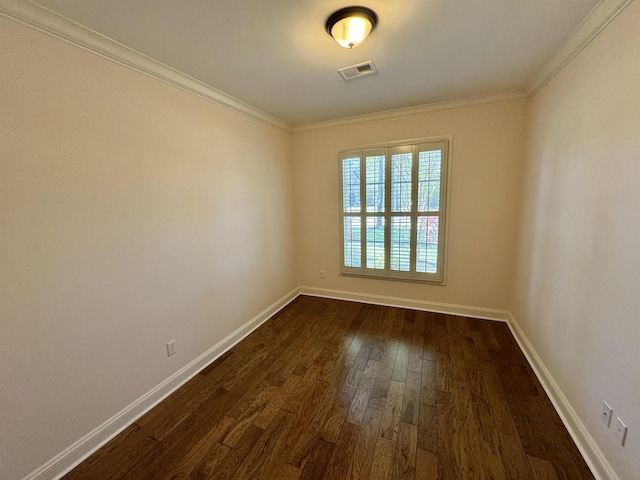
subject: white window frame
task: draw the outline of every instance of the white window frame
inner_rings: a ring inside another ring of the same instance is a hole
[[[447,247],[449,204],[451,151],[452,136],[443,136],[359,146],[342,149],[338,152],[338,200],[340,243],[340,275],[425,283],[440,285],[446,285]],[[430,150],[442,150],[440,184],[439,212],[417,212],[418,168],[418,152]],[[412,152],[412,204],[410,212],[391,212],[391,169],[390,160],[393,153]],[[416,271],[417,233],[417,220],[418,216],[438,216],[438,252],[436,273],[424,273]],[[390,269],[391,230],[390,219],[397,216],[411,217],[411,243],[410,271],[404,272]],[[367,212],[366,201],[366,184],[365,165],[367,156],[371,157],[373,152],[377,155],[383,153],[385,157],[385,205],[384,212]],[[366,218],[382,216],[385,220],[385,240],[384,245],[385,269],[367,268]],[[343,212],[343,159],[360,158],[360,212]],[[345,267],[344,244],[344,219],[348,217],[357,217],[361,219],[361,267]]]

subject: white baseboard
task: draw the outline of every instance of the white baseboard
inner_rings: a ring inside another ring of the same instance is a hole
[[[594,476],[598,480],[620,480],[612,467],[580,419],[576,412],[527,338],[513,315],[509,312],[508,324],[512,333],[563,422]]]
[[[510,314],[508,311],[478,307],[473,307],[461,305],[441,303],[429,301],[362,293],[360,293],[303,286],[300,289],[300,294],[314,296],[387,306],[413,309],[446,314],[464,316],[475,318],[507,322]]]
[[[283,308],[299,295],[299,289],[295,288],[208,350],[141,397],[80,439],[36,470],[22,479],[25,480],[42,480],[59,479],[151,409],[221,355],[231,348]]]

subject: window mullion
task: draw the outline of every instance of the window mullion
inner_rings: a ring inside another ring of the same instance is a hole
[[[443,207],[447,210],[448,206],[447,198],[448,194],[448,181],[449,175],[448,170],[449,164],[448,160],[449,156],[449,145],[445,144],[441,151],[441,156],[440,187],[440,193],[438,217],[438,244],[439,248],[438,257],[438,264],[437,269],[441,279],[443,278],[444,272],[444,264],[445,258],[444,254],[445,242],[445,235],[446,223],[448,220],[446,210],[443,212]]]
[[[385,223],[385,274],[390,275],[390,260],[391,238],[391,162],[391,157],[389,153],[389,148],[384,148],[385,164],[385,207],[384,211]]]
[[[417,258],[416,260],[417,252],[417,220],[418,198],[418,171],[419,173],[418,165],[419,163],[417,147],[413,145],[412,150],[412,173],[411,196],[411,218],[410,222],[411,224],[410,243],[411,247],[410,252],[410,273],[413,278],[415,275]]]
[[[367,271],[367,228],[366,205],[366,163],[364,151],[360,151],[360,201],[361,209],[360,207],[361,227],[361,265],[363,273]]]

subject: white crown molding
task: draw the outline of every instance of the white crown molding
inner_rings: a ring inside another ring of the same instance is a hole
[[[204,368],[243,339],[278,312],[299,296],[299,289],[295,288],[218,343],[122,410],[37,469],[21,480],[40,480],[59,479],[83,461],[151,409],[193,377]]]
[[[520,327],[514,316],[510,312],[507,322],[513,335],[552,403],[594,476],[598,480],[620,480],[613,468],[606,458],[572,406]]]
[[[298,125],[294,126],[293,133],[315,130],[341,127],[350,125],[354,125],[406,118],[423,115],[432,114],[467,108],[484,106],[501,103],[525,100],[526,98],[525,93],[518,91],[507,92],[471,97],[402,108],[354,116],[346,117],[330,120]]]
[[[299,290],[301,295],[306,295],[378,305],[411,309],[454,315],[505,322],[508,320],[509,312],[502,310],[443,303],[380,295],[328,289],[305,286],[301,286]]]
[[[533,97],[540,90],[556,75],[584,48],[618,15],[634,0],[601,0],[550,59],[544,63],[542,67],[535,75],[526,88],[526,93],[529,98]]]
[[[246,116],[286,130],[291,131],[290,125],[272,116],[168,66],[54,12],[26,0],[0,0],[0,15],[50,35],[78,47],[180,89]]]

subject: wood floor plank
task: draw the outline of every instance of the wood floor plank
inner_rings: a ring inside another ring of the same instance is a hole
[[[349,467],[345,478],[348,480],[364,480],[368,479],[378,435],[382,420],[382,412],[371,408],[367,408],[362,423],[362,428],[355,443],[355,447]]]
[[[437,366],[435,361],[424,359],[421,375],[420,398],[420,403],[425,405],[436,406],[437,380]],[[446,383],[443,379],[443,385]]]
[[[530,455],[526,455],[533,472],[533,480],[559,480],[558,477],[557,472],[552,462],[548,460],[543,459]]]
[[[302,378],[296,377],[300,379],[296,388],[289,394],[282,407],[282,409],[292,413],[297,412],[306,401],[310,391],[316,388],[316,384],[321,381],[320,376],[323,369],[319,366],[315,365],[310,368]]]
[[[218,389],[215,385],[208,385],[198,390],[187,402],[172,405],[166,409],[171,415],[161,414],[154,418],[146,419],[140,419],[138,423],[145,432],[152,438],[158,441],[162,441],[176,429],[194,413],[203,403],[207,401],[215,395]]]
[[[318,321],[322,314],[324,303],[314,298],[313,307],[308,312],[307,320],[295,334],[290,335],[291,341],[282,343],[287,347],[281,352],[277,352],[279,356],[275,361],[271,363],[266,379],[273,385],[282,386],[289,375],[299,366],[298,359],[303,358],[308,358],[310,351],[318,357],[322,349],[320,343],[316,341],[315,335],[320,334],[323,328],[321,323]],[[338,309],[338,305],[333,305],[331,311],[334,312]],[[328,315],[325,311],[324,315]]]
[[[288,433],[293,422],[293,414],[281,410],[265,432],[258,440],[248,454],[236,472],[232,479],[237,480],[242,480],[250,478],[274,478],[266,476],[281,464],[286,463],[286,456],[282,450],[284,444]]]
[[[294,373],[299,375],[303,375],[323,349],[329,337],[337,327],[331,323],[327,322],[327,318],[333,318],[337,309],[335,306],[334,308],[325,310],[317,320],[319,327],[313,331],[312,336],[306,341],[302,350],[298,352],[298,355],[295,361],[296,367],[293,371],[286,373]]]
[[[370,470],[369,477],[370,480],[386,480],[390,478],[393,472],[393,466],[395,455],[395,442],[383,437],[377,437],[377,440],[374,452],[372,465]]]
[[[416,480],[439,480],[438,467],[438,455],[432,452],[418,448],[416,454]]]
[[[299,480],[319,480],[323,477],[330,459],[332,456],[335,445],[318,438],[312,450],[312,454],[306,461]]]
[[[504,322],[491,322],[491,328],[500,346],[500,350],[510,363],[522,364],[527,362],[522,352],[519,348],[516,341],[511,334],[508,325]]]
[[[262,410],[256,418],[254,419],[253,424],[263,429],[266,429],[278,412],[285,404],[291,395],[295,392],[299,391],[302,381],[301,377],[294,375],[290,375],[272,398],[267,402]]]
[[[467,337],[467,338],[471,337],[471,333],[467,318],[462,316],[456,316],[456,318],[458,325],[459,332],[462,337]]]
[[[165,474],[165,479],[187,478],[191,472],[202,464],[206,464],[208,470],[214,469],[218,459],[226,454],[230,448],[229,446],[220,446],[219,441],[229,430],[237,420],[232,417],[225,416],[204,435],[193,448],[192,448],[174,464],[170,466]]]
[[[307,402],[303,403],[295,414],[296,418],[293,431],[297,433],[297,440],[291,447],[289,455],[289,463],[296,466],[301,466],[307,458],[311,455],[313,446],[317,439],[321,438],[330,443],[336,443],[340,430],[348,412],[349,407],[352,401],[353,387],[344,388],[350,373],[354,370],[336,363],[333,377],[329,383],[318,381],[312,385],[313,390],[307,397]]]
[[[333,454],[329,462],[323,478],[325,480],[341,480],[345,478],[347,472],[353,456],[356,447],[357,441],[361,427],[347,422],[344,422],[341,430],[338,441],[333,451]]]
[[[134,423],[126,429],[117,437],[109,442],[64,477],[65,480],[88,480],[98,478],[108,480],[113,480],[126,477],[127,472],[135,466],[138,461],[158,446],[158,442],[150,438]]]
[[[160,404],[137,420],[136,423],[140,428],[143,428],[145,433],[159,441],[163,439],[185,419],[186,419],[192,410],[196,408],[212,394],[218,388],[215,383],[200,375],[196,375],[172,395],[163,400]],[[174,412],[180,412],[176,416]]]
[[[205,457],[201,461],[199,465],[196,465],[187,478],[190,480],[205,480],[213,477],[218,470],[219,466],[230,452],[231,448],[216,442],[215,444],[211,445]]]
[[[263,388],[253,399],[243,412],[237,411],[235,407],[229,411],[229,415],[234,415],[236,418],[221,442],[230,447],[234,446],[248,428],[260,414],[265,407],[277,394],[281,388],[267,384]]]
[[[480,359],[490,361],[492,358],[485,341],[484,336],[481,331],[477,330],[472,330],[471,333],[477,357]]]
[[[337,314],[336,313],[335,321],[338,327],[327,343],[337,345],[343,344],[344,339],[347,338],[353,339],[358,331],[365,317],[361,312],[366,306],[365,304],[352,302],[344,302],[343,306]]]
[[[517,373],[522,373],[522,366],[517,364],[510,363],[502,352],[493,354],[492,363],[500,379],[503,391],[506,396],[518,397],[522,394],[531,395],[539,395],[532,381],[525,372],[524,378]]]
[[[461,446],[458,450],[463,479],[475,476],[480,479],[506,480],[504,468],[498,453],[493,450],[490,443],[483,436],[480,423],[473,405],[469,382],[456,382],[454,394],[456,426]]]
[[[153,479],[165,478],[173,472],[178,467],[181,460],[223,417],[231,394],[223,389],[218,389],[215,393],[165,438],[158,446],[146,456],[138,461],[128,474],[130,478]]]
[[[297,466],[301,466],[304,462],[312,453],[312,448],[316,444],[318,439],[322,439],[331,443],[335,443],[335,438],[327,439],[322,434],[322,430],[328,416],[333,406],[334,401],[338,396],[338,391],[342,386],[338,383],[326,384],[322,382],[316,382],[310,391],[306,402],[300,405],[299,409],[294,413],[295,419],[293,430],[296,434],[296,440],[288,453],[288,463]]]
[[[462,348],[463,358],[464,364],[467,369],[472,369],[479,370],[479,366],[477,353],[475,347],[472,336],[468,337],[462,337]]]
[[[369,357],[371,353],[372,349],[363,345],[360,349],[354,361],[353,368],[359,370],[365,370]]]
[[[284,464],[278,469],[273,478],[277,478],[279,480],[297,480],[301,475],[302,471],[298,468],[289,464]]]
[[[479,428],[475,442],[480,447],[484,461],[487,465],[492,478],[499,479],[503,479],[507,478],[506,471],[504,467],[494,420],[487,398],[482,373],[478,370],[468,369],[469,384],[471,391],[471,407]]]
[[[436,360],[440,360],[441,356],[444,354],[448,355],[450,352],[449,347],[450,343],[449,338],[449,334],[447,330],[446,325],[444,326],[437,324],[436,327],[435,344]]]
[[[206,376],[213,372],[232,356],[234,355],[234,351],[227,351],[220,356],[214,361],[206,367],[199,372],[199,376],[200,375]]]
[[[358,319],[350,326],[353,337],[352,343],[346,353],[346,355],[356,358],[364,347],[368,357],[371,353],[373,345],[374,347],[373,331],[379,315],[379,309],[373,305],[365,305],[358,313]],[[366,365],[366,359],[365,362],[358,364],[363,366]]]
[[[485,397],[490,409],[496,428],[503,463],[507,474],[510,479],[527,479],[532,477],[531,467],[528,462],[508,404],[503,392],[498,376],[492,362],[486,361],[480,361],[481,371],[484,381]]]
[[[418,424],[419,411],[420,407],[421,373],[408,371],[404,389],[402,411],[401,417],[402,421],[414,425]]]
[[[346,421],[357,425],[361,425],[365,415],[370,394],[373,387],[373,383],[380,367],[380,362],[370,359],[364,371],[359,383],[347,415]]]
[[[437,390],[451,393],[454,380],[454,367],[449,352],[439,352],[437,356],[436,369],[436,384]]]
[[[457,343],[450,343],[449,350],[450,366],[452,373],[452,380],[465,382],[467,377],[466,368],[462,343],[462,337],[457,337]]]
[[[297,319],[302,318],[313,317],[317,305],[309,301],[301,302],[297,305],[298,309],[292,313],[288,307],[278,313],[275,319],[280,324],[285,323],[283,330],[287,331],[286,325],[295,325]],[[279,342],[277,346],[272,350],[271,354],[262,361],[261,365],[267,368],[272,367],[275,362],[281,358],[283,354],[287,351],[298,337],[297,335],[288,335],[287,338]],[[302,325],[302,329],[308,328],[308,326]]]
[[[132,478],[151,478],[156,479],[165,478],[167,474],[171,472],[181,460],[222,418],[234,404],[264,378],[265,368],[258,365],[233,392],[219,388],[203,402],[176,428],[160,442],[159,446],[138,463],[130,472]]]
[[[404,422],[400,422],[397,440],[393,471],[395,476],[408,480],[414,480],[416,475],[416,464],[417,444],[418,430],[416,426]]]
[[[321,353],[316,359],[315,364],[322,368],[319,379],[329,385],[333,380],[337,373],[342,371],[346,367],[351,368],[352,363],[346,355],[350,340],[346,336],[342,345],[327,344]],[[356,361],[354,357],[352,361]]]
[[[385,438],[392,440],[396,440],[399,427],[403,402],[404,388],[404,383],[392,381],[389,390],[389,394],[384,408],[380,435]]]
[[[410,348],[408,370],[412,372],[420,373],[422,369],[422,363],[424,343],[425,316],[425,312],[421,311],[415,312],[415,318],[413,334],[411,339]]]
[[[389,338],[394,322],[394,318],[392,315],[392,310],[387,307],[376,306],[375,314],[371,320],[373,324],[370,333],[370,338],[367,339],[367,345],[369,345],[371,349],[370,359],[380,362],[384,353],[386,344]]]
[[[558,476],[562,479],[574,479],[589,478],[590,472],[584,460],[575,450],[571,438],[556,412],[546,407],[538,396],[523,395],[516,398],[508,398],[510,410],[526,453],[552,461],[556,467]]]
[[[505,323],[315,297],[301,296],[212,363],[66,476],[65,480],[95,480],[129,478],[137,480],[219,479],[223,480],[326,479],[529,480],[595,480]]]
[[[321,432],[323,438],[328,441],[336,444],[342,425],[345,421],[357,390],[357,385],[361,377],[363,372],[355,369],[351,369],[344,382],[342,388],[334,399],[330,410],[325,419]]]
[[[421,404],[420,406],[418,426],[418,446],[423,449],[433,452],[438,452],[438,430],[439,416],[442,414],[436,406]]]
[[[443,391],[438,391],[438,416],[438,445],[437,450],[438,456],[439,476],[440,480],[458,480],[464,478],[460,462],[461,451],[460,449],[458,427],[456,426],[455,407],[452,393]]]
[[[404,310],[405,316],[397,352],[392,376],[392,380],[404,382],[408,371],[410,350],[415,320],[415,311],[411,310]]]
[[[363,375],[363,371],[354,367],[352,367],[347,376],[343,384],[342,392],[344,393],[344,398],[345,400],[353,398],[355,394],[361,379]]]
[[[458,320],[458,317],[454,315],[445,315],[445,319],[446,329],[449,340],[449,345],[460,345],[461,341],[462,333],[461,326]]]
[[[486,320],[479,320],[480,330],[481,330],[488,349],[491,351],[500,351],[501,349],[500,344],[491,326],[493,322]]]
[[[386,404],[387,397],[391,383],[392,374],[394,368],[396,355],[398,350],[399,340],[392,338],[387,344],[372,390],[369,397],[368,406],[379,410],[383,410]]]
[[[423,359],[434,361],[436,360],[436,314],[432,312],[425,312],[425,320],[423,342]]]
[[[236,444],[228,453],[215,471],[215,480],[227,480],[233,478],[238,469],[254,446],[263,435],[265,431],[251,424],[241,438]],[[198,472],[203,472],[205,476],[197,478],[211,478],[209,468],[205,465],[201,465],[191,474],[193,475]]]

